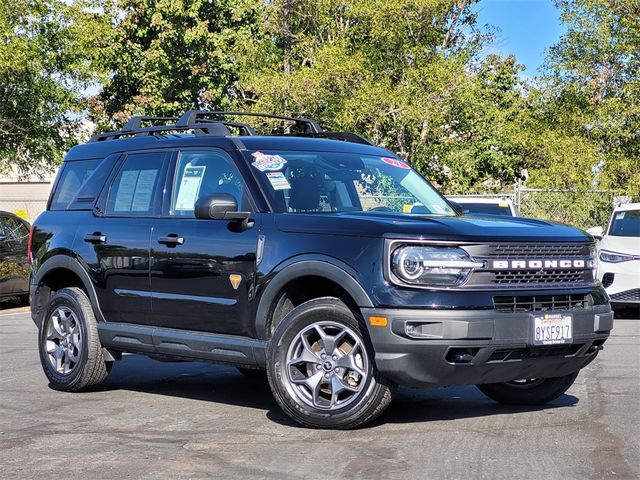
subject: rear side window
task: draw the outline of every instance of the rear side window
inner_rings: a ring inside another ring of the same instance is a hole
[[[56,189],[52,197],[49,208],[51,210],[65,210],[69,205],[86,181],[90,178],[102,159],[91,159],[65,163],[60,173],[60,177],[56,185]]]
[[[112,183],[107,205],[107,214],[134,216],[142,216],[159,214],[160,209],[161,197],[164,180],[164,165],[166,157],[165,153],[143,153],[139,154],[132,154],[127,157],[122,167]]]

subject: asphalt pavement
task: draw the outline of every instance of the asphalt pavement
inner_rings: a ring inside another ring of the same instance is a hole
[[[401,389],[390,409],[373,425],[354,431],[321,431],[297,427],[279,410],[265,381],[245,378],[233,368],[203,363],[163,363],[131,354],[115,365],[103,389],[89,393],[61,393],[50,389],[40,367],[36,344],[37,333],[26,308],[0,308],[0,478],[5,479],[278,479],[494,479],[640,479],[640,319],[616,319],[614,331],[598,358],[582,372],[569,392],[544,408],[507,407],[492,402],[471,386],[445,389]]]

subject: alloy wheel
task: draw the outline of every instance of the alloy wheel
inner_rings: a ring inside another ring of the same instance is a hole
[[[286,379],[298,398],[308,405],[321,410],[334,410],[345,407],[354,401],[367,383],[369,368],[367,352],[360,336],[351,329],[336,322],[324,321],[311,324],[296,335],[288,350],[286,360]]]
[[[48,360],[51,366],[58,374],[69,375],[74,369],[79,362],[82,350],[83,342],[80,324],[74,312],[69,308],[65,306],[57,307],[49,317],[47,324],[45,343],[45,349]]]

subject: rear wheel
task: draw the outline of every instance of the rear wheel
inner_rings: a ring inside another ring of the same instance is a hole
[[[102,383],[107,377],[111,364],[105,361],[98,336],[97,323],[89,299],[81,289],[73,287],[60,290],[50,299],[39,333],[39,349],[41,364],[52,388],[65,391],[73,391],[88,390]]]
[[[297,307],[288,314],[276,329],[268,347],[267,370],[269,382],[275,398],[284,411],[297,422],[309,427],[345,429],[354,428],[372,421],[386,409],[392,398],[392,385],[378,373],[373,362],[374,356],[366,329],[349,308],[336,298],[327,297],[309,301]]]
[[[477,388],[488,397],[500,403],[515,405],[539,405],[547,403],[554,400],[566,392],[574,382],[579,372],[576,372],[566,376],[551,378],[536,378],[516,380],[509,382],[477,385]]]

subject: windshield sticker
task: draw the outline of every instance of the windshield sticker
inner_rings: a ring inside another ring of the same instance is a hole
[[[270,171],[277,171],[281,170],[285,166],[287,162],[284,158],[279,155],[270,155],[264,154],[260,152],[255,152],[251,155],[255,158],[255,161],[251,164],[261,172]]]
[[[410,169],[410,166],[405,162],[398,159],[386,157],[381,157],[381,160],[385,163],[392,166],[404,169]]]
[[[624,212],[617,213],[616,216],[616,220],[620,220],[624,219],[625,215],[626,212],[622,211]]]
[[[281,172],[266,172],[266,176],[274,190],[283,190],[290,189],[291,187],[285,175]]]

